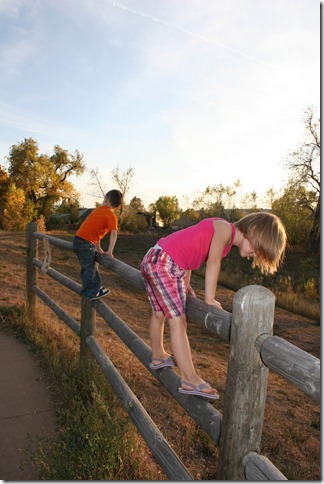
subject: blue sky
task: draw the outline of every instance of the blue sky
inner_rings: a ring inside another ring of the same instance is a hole
[[[181,206],[185,208],[185,197],[192,199],[208,186],[231,185],[240,178],[243,192],[255,191],[261,195],[271,187],[278,191],[287,181],[287,173],[282,163],[288,151],[297,147],[303,135],[302,117],[307,105],[320,109],[320,2],[315,0],[106,0],[0,0],[1,43],[0,48],[0,164],[7,166],[6,158],[12,145],[31,137],[39,142],[40,153],[52,154],[54,145],[58,145],[72,153],[77,149],[83,154],[88,170],[97,168],[107,189],[114,188],[110,172],[117,167],[122,171],[132,166],[135,175],[127,200],[135,196],[141,198],[146,207],[163,195],[177,196]],[[80,178],[71,180],[81,195],[81,203],[93,207],[95,200],[87,173]]]

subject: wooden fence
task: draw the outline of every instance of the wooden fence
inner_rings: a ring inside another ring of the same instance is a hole
[[[151,371],[148,365],[151,359],[151,351],[144,341],[101,300],[91,302],[81,296],[81,320],[80,324],[70,316],[38,286],[38,269],[80,296],[83,286],[51,268],[50,244],[65,250],[72,251],[72,243],[37,232],[37,224],[30,222],[27,226],[27,301],[30,318],[36,317],[36,295],[60,317],[80,339],[80,371],[86,376],[89,363],[94,357],[106,377],[167,477],[171,480],[194,480],[189,472],[168,444],[160,431],[98,343],[95,334],[95,310],[99,314],[124,343],[200,427],[219,445],[218,480],[286,480],[285,476],[260,452],[267,383],[268,369],[273,370],[295,385],[316,401],[320,401],[320,360],[272,333],[274,316],[275,298],[272,292],[261,286],[253,285],[240,289],[234,297],[232,314],[209,306],[197,298],[188,296],[186,311],[187,316],[211,332],[230,342],[226,387],[224,401],[224,416],[205,399],[180,394],[177,390],[179,383],[179,377],[169,368],[158,371]],[[97,262],[144,291],[144,285],[140,271],[116,259],[97,253]],[[38,260],[38,240],[44,240],[44,261]]]

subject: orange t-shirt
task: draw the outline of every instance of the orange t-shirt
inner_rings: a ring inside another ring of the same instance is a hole
[[[86,240],[95,245],[108,233],[109,233],[113,230],[118,230],[118,221],[116,216],[110,208],[106,206],[101,206],[94,209],[81,225],[75,235],[76,235]]]

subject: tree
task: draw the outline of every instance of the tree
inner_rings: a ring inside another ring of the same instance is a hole
[[[4,214],[4,210],[6,206],[7,200],[6,196],[10,186],[10,180],[7,172],[4,167],[0,165],[0,227],[4,226],[3,225]]]
[[[133,211],[137,213],[138,212],[144,212],[145,208],[144,209],[144,205],[141,199],[135,196],[136,197],[133,197],[129,204],[129,208]]]
[[[3,214],[3,218],[2,225],[5,230],[20,231],[24,230],[27,223],[33,218],[34,214],[34,207],[31,201],[26,200],[25,195],[23,189],[16,187],[14,183],[10,185],[10,186],[6,194]]]
[[[255,211],[257,210],[258,202],[257,204],[258,194],[257,195],[256,191],[251,191],[253,192],[246,193],[242,201],[242,205],[244,208],[251,209]]]
[[[106,186],[107,185],[102,182],[102,178],[99,172],[99,169],[96,167],[95,169],[91,169],[90,172],[91,180],[89,184],[90,186],[94,187],[96,193],[90,194],[97,198],[99,198],[99,197],[103,199],[108,190],[107,190]],[[100,195],[97,195],[98,191]]]
[[[1,164],[0,167],[0,201],[8,189],[10,184],[10,182],[8,174],[4,167]]]
[[[134,174],[133,168],[129,167],[126,171],[122,172],[120,171],[119,166],[111,171],[111,176],[114,182],[122,193],[124,200],[126,195],[129,190]],[[103,198],[108,191],[107,186],[102,180],[102,177],[97,167],[94,169],[90,170],[91,180],[89,184],[90,186],[94,187],[94,193],[90,194],[98,198],[101,197]],[[96,194],[99,193],[99,195]]]
[[[160,217],[162,220],[165,227],[170,227],[172,223],[180,214],[180,210],[178,200],[176,196],[171,197],[169,196],[161,196],[153,205],[153,209],[159,212]]]
[[[224,215],[225,204],[228,207],[234,208],[235,204],[235,198],[237,194],[237,191],[241,184],[238,179],[234,184],[234,186],[225,186],[221,184],[215,187],[207,186],[204,192],[195,199],[193,203],[195,210],[200,211],[200,218],[213,217],[220,217]]]
[[[83,156],[76,150],[74,155],[69,154],[67,151],[56,145],[52,156],[39,154],[38,142],[30,138],[18,144],[12,146],[8,157],[9,163],[9,167],[8,171],[11,182],[24,191],[25,197],[34,205],[37,215],[43,215],[47,218],[53,210],[54,205],[62,200],[71,199],[76,199],[78,195],[73,186],[67,179],[72,175],[79,176],[84,172],[85,166],[83,160]]]
[[[71,223],[77,222],[79,218],[79,214],[80,204],[78,200],[64,200],[61,204],[55,207],[55,213],[58,214],[70,214],[71,218]]]
[[[124,198],[124,200],[126,195],[129,190],[134,174],[134,170],[130,167],[123,172],[120,171],[119,167],[116,168],[111,171],[112,175],[112,178],[117,185],[120,191],[122,192]]]
[[[296,187],[294,183],[290,183],[285,187],[283,195],[273,200],[271,208],[272,212],[279,216],[282,220],[287,231],[289,243],[293,245],[300,245],[304,246],[308,244],[309,240],[309,234],[312,226],[311,213],[305,205],[304,201],[310,197],[303,185]]]
[[[125,206],[123,212],[120,222],[120,226],[121,230],[128,231],[134,233],[144,232],[148,227],[146,220],[142,215],[139,215],[139,213],[144,212],[144,207],[143,203],[141,199],[137,197],[133,197],[128,206]]]
[[[312,227],[310,231],[310,248],[313,253],[319,251],[320,237],[320,119],[315,116],[315,108],[309,107],[305,110],[304,121],[304,139],[300,146],[295,150],[288,153],[286,161],[286,165],[292,176],[291,181],[296,187],[303,186],[306,188],[305,195],[308,197],[303,200],[303,206],[310,211],[312,218]]]
[[[265,198],[265,206],[267,206],[271,207],[273,203],[274,199],[275,201],[276,194],[273,187],[271,187],[267,190]]]
[[[182,217],[186,217],[189,220],[196,223],[197,222],[199,221],[199,212],[198,212],[192,208],[188,208],[182,213]]]

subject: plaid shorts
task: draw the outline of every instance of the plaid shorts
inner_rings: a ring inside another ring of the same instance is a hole
[[[186,294],[186,290],[185,281],[186,271],[182,269],[159,247],[155,246],[148,251],[143,260],[141,266],[141,270],[149,300],[153,310],[157,312],[163,312],[165,316],[169,319],[185,314]]]

